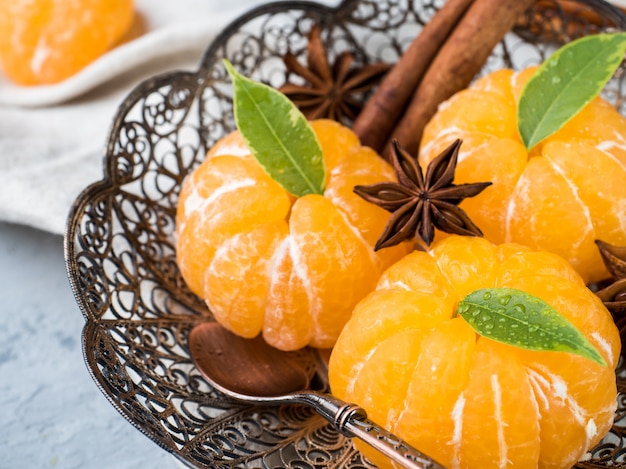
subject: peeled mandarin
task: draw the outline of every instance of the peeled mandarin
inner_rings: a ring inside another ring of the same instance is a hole
[[[453,139],[463,139],[454,183],[491,181],[492,185],[476,196],[462,201],[460,205],[483,232],[486,238],[495,243],[511,242],[525,244],[537,249],[553,252],[567,259],[587,283],[597,282],[609,276],[595,244],[596,238],[615,245],[626,245],[626,220],[623,215],[626,204],[626,119],[610,104],[599,97],[593,100],[559,130],[527,152],[516,130],[516,107],[524,85],[535,71],[535,66],[518,72],[498,71],[479,79],[475,84],[446,101],[425,128],[419,156],[422,165],[426,165]]]
[[[375,290],[358,303],[332,351],[329,363],[329,375],[332,392],[340,398],[363,406],[370,416],[388,429],[450,469],[533,468],[567,469],[571,467],[606,434],[613,422],[617,394],[615,372],[621,344],[619,334],[610,314],[566,260],[554,254],[511,243],[494,245],[483,239],[452,235],[435,243],[428,252],[415,251],[388,268],[382,275]],[[515,288],[532,294],[549,304],[578,328],[603,357],[607,366],[583,357],[565,352],[527,350],[479,336],[456,311],[457,303],[473,290],[500,287]],[[380,468],[395,467],[385,457],[355,443]]]
[[[327,170],[327,186],[324,195],[310,194],[298,198],[291,195],[271,179],[251,155],[238,131],[227,135],[209,150],[206,160],[187,177],[181,190],[177,212],[177,260],[183,277],[191,290],[204,299],[218,322],[239,336],[252,337],[261,333],[268,343],[283,350],[293,350],[309,345],[322,348],[332,347],[357,302],[374,289],[383,270],[408,252],[408,242],[376,253],[373,248],[388,219],[386,211],[365,201],[352,192],[353,185],[395,180],[390,166],[372,150],[362,147],[353,131],[333,121],[319,120],[311,123],[321,145]]]
[[[129,29],[134,17],[133,0],[0,0],[0,65],[9,79],[20,85],[40,85],[57,83],[73,75],[113,47]]]

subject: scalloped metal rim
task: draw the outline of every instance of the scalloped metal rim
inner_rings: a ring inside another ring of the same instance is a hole
[[[77,245],[76,241],[85,212],[86,207],[98,196],[115,189],[112,173],[113,169],[116,140],[128,112],[152,90],[180,81],[193,83],[197,86],[196,90],[201,92],[207,76],[216,59],[219,50],[232,33],[259,16],[283,9],[287,7],[314,11],[321,16],[330,15],[337,17],[347,17],[352,7],[361,0],[344,0],[340,5],[334,8],[306,1],[272,3],[254,8],[229,24],[208,48],[201,58],[199,68],[195,71],[174,71],[156,76],[143,82],[133,89],[120,105],[110,129],[106,147],[103,167],[104,171],[103,179],[87,187],[77,199],[68,216],[64,241],[64,248],[66,267],[71,287],[78,305],[86,320],[82,342],[84,359],[90,374],[99,388],[110,402],[130,423],[164,449],[171,453],[183,463],[189,465],[193,464],[192,460],[178,449],[169,445],[129,415],[129,410],[123,407],[109,392],[101,374],[95,370],[89,356],[90,346],[101,326],[94,318],[96,314],[82,291],[80,270],[77,264]],[[615,7],[600,0],[587,0],[587,4],[591,5],[602,14],[613,18],[617,27],[626,30],[626,16]],[[607,467],[594,461],[581,467]],[[204,319],[197,317],[187,317],[187,322],[191,324]],[[612,467],[626,467],[626,464],[613,464]],[[223,467],[232,467],[226,463]],[[626,451],[618,448],[620,452]]]

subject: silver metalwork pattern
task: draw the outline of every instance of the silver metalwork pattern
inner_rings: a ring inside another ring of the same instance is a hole
[[[188,290],[177,268],[174,238],[176,202],[184,176],[201,162],[209,147],[234,128],[230,84],[220,59],[227,58],[243,73],[278,87],[289,78],[280,57],[288,50],[304,59],[307,33],[314,22],[321,25],[322,37],[332,58],[347,48],[355,54],[356,62],[395,61],[443,2],[430,0],[346,0],[335,9],[301,1],[261,6],[236,20],[208,47],[195,72],[172,72],[149,79],[134,89],[120,105],[106,147],[102,180],[87,188],[75,202],[68,220],[65,244],[67,271],[78,304],[86,320],[82,338],[85,362],[94,380],[111,404],[137,429],[189,467],[211,468],[290,468],[307,469],[340,468],[363,469],[372,467],[341,433],[306,406],[262,407],[230,401],[208,385],[193,366],[188,347],[188,334],[196,323],[213,320],[204,303]],[[598,0],[581,1],[574,10],[565,10],[553,0],[540,0],[494,50],[482,73],[507,66],[518,69],[541,61],[561,43],[587,33],[613,29],[626,30],[626,18],[618,10]],[[626,369],[622,359],[618,373],[619,403],[614,427],[600,445],[576,468],[626,467],[625,416]],[[623,66],[603,92],[622,113],[626,114],[626,89]],[[626,334],[626,323],[619,321],[623,338]]]

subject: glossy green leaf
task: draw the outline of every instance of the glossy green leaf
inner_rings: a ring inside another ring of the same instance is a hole
[[[231,64],[225,60],[225,65],[233,81],[234,95],[234,111],[236,124],[252,154],[272,178],[293,195],[300,196],[311,193],[322,194],[324,190],[325,180],[324,162],[321,147],[307,119],[287,97],[273,88],[249,79],[236,72]]]
[[[532,149],[535,145],[558,130],[574,116],[599,93],[612,76],[623,59],[626,49],[626,33],[614,33],[585,36],[562,47],[546,60],[524,86],[520,98],[517,111],[518,129],[523,142],[528,150]]]
[[[607,365],[602,356],[579,330],[561,314],[541,299],[526,292],[509,288],[477,289],[458,303],[458,312],[480,335],[500,342],[530,350],[570,352],[587,358],[603,365]]]

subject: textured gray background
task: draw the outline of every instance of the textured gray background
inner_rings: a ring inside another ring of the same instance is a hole
[[[71,292],[64,265],[61,237],[22,226],[0,223],[0,469],[36,469],[53,468],[74,469],[179,468],[175,459],[134,428],[111,406],[92,380],[83,361],[80,338],[84,321]]]

